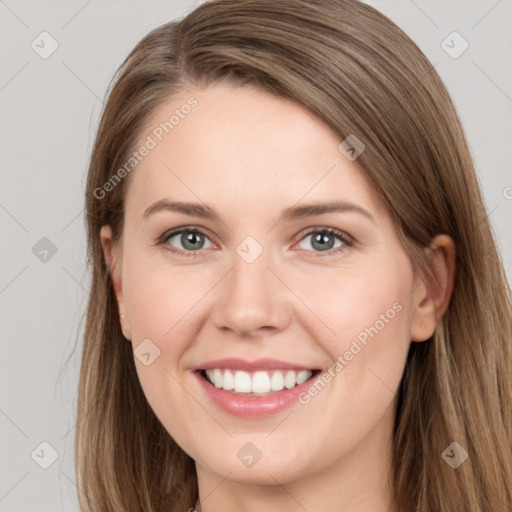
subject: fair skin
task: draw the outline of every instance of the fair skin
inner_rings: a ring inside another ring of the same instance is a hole
[[[127,192],[122,245],[114,252],[109,225],[100,231],[105,255],[113,275],[123,331],[134,349],[148,337],[160,350],[160,356],[148,367],[135,358],[137,372],[148,403],[169,433],[196,464],[200,499],[195,508],[204,512],[308,511],[395,512],[389,484],[394,406],[410,343],[427,341],[447,307],[453,285],[454,251],[452,240],[443,234],[433,239],[430,254],[434,274],[428,281],[415,274],[387,211],[355,160],[350,162],[338,149],[340,138],[303,107],[254,88],[215,84],[208,88],[176,94],[155,113],[140,141],[193,95],[199,105],[136,166]],[[353,340],[397,302],[402,308],[307,405],[299,403],[276,415],[255,419],[239,418],[220,409],[207,397],[192,372],[200,362],[236,356],[248,360],[270,357],[326,370],[350,348]],[[310,217],[278,221],[281,210],[293,206],[334,200],[347,201],[365,209],[375,221],[356,211],[332,212]],[[162,210],[143,219],[144,211],[157,200],[164,199],[209,205],[222,219],[209,219]],[[207,233],[196,250],[184,245],[185,236],[172,235],[163,243],[180,251],[197,253],[195,258],[175,255],[153,241],[172,229],[193,226]],[[328,255],[319,248],[308,228],[334,227],[356,239],[351,247],[334,236]],[[264,250],[250,265],[235,250],[250,235]],[[253,467],[245,467],[236,455],[247,442],[252,442],[263,456]]]

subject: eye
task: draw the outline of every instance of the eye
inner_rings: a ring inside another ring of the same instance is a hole
[[[301,242],[305,240],[309,237],[311,237],[309,245],[313,248],[313,251],[319,253],[314,256],[329,256],[341,252],[347,247],[352,246],[354,242],[353,239],[343,232],[333,228],[326,228],[314,228],[307,233],[301,240]],[[337,247],[334,246],[337,238],[340,243]],[[307,246],[305,250],[310,250]]]
[[[202,230],[190,227],[188,228],[184,228],[171,232],[166,232],[159,238],[158,243],[164,245],[166,249],[173,253],[175,253],[187,257],[199,255],[195,253],[204,248],[205,240],[209,238]],[[182,248],[175,248],[176,244],[181,244]]]
[[[209,240],[208,236],[202,229],[191,227],[185,227],[170,232],[166,232],[156,240],[157,245],[163,245],[169,251],[180,256],[189,257],[201,256],[201,249],[205,249],[205,240]],[[322,228],[313,228],[303,236],[299,243],[312,236],[310,245],[313,249],[301,247],[303,250],[316,252],[315,257],[330,256],[340,252],[354,244],[354,240],[350,236],[343,232],[333,228],[324,227]],[[335,248],[336,239],[341,243]],[[210,247],[214,247],[213,243]]]

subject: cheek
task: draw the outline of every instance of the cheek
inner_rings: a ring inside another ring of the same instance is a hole
[[[173,341],[159,347],[166,350],[179,347],[180,336],[175,335],[186,323],[190,324],[190,316],[198,306],[201,299],[208,289],[207,280],[198,277],[197,272],[180,267],[173,267],[165,263],[146,261],[151,259],[134,254],[123,266],[123,285],[124,297],[129,314],[131,330],[135,344],[146,338],[153,339],[161,345],[164,339]]]
[[[303,315],[304,325],[330,357],[332,377],[326,385],[333,391],[352,396],[355,415],[357,411],[357,400],[364,404],[374,401],[378,411],[383,409],[378,400],[391,400],[401,378],[410,342],[411,297],[410,292],[413,281],[413,274],[409,259],[398,251],[390,251],[386,254],[376,254],[373,261],[369,260],[329,272],[316,270],[305,278],[297,273],[294,290],[299,297],[307,297],[307,303],[314,314]],[[342,373],[343,377],[335,378]]]
[[[410,291],[414,276],[407,259],[393,258],[374,266],[368,266],[366,273],[355,273],[341,277],[338,283],[339,292],[326,309],[326,318],[330,315],[328,323],[336,333],[331,342],[322,344],[333,360],[330,371],[333,376],[327,385],[333,393],[344,397],[344,407],[335,414],[341,422],[346,417],[367,417],[368,427],[382,415],[394,398],[402,376],[410,343],[410,328],[411,304]]]
[[[375,350],[388,349],[390,343],[395,345],[407,337],[407,332],[409,323],[410,309],[408,292],[409,288],[396,276],[390,274],[386,276],[375,276],[371,279],[354,279],[346,284],[344,302],[340,307],[343,311],[337,323],[340,342],[344,343],[355,340],[363,347],[370,347],[372,340],[379,340],[379,344],[375,344]]]
[[[327,352],[334,356],[348,350],[353,339],[357,338],[361,345],[377,337],[395,339],[408,338],[410,289],[413,281],[413,276],[408,259],[400,255],[387,258],[375,256],[374,261],[359,262],[338,268],[313,268],[307,272],[302,269],[298,269],[289,275],[287,281],[293,283],[293,290],[296,296],[302,299],[302,303],[290,295],[290,300],[297,305],[295,311],[305,323],[307,330],[315,334],[315,339],[324,344]]]
[[[188,437],[187,424],[181,416],[177,416],[174,411],[178,410],[185,411],[190,407],[190,396],[183,392],[182,369],[182,358],[193,338],[194,314],[204,293],[198,286],[201,281],[196,275],[195,280],[190,278],[195,274],[182,268],[172,269],[168,266],[148,264],[145,258],[134,255],[123,266],[123,292],[130,323],[135,364],[139,380],[145,396],[153,411],[172,436],[184,440],[186,445]],[[150,347],[152,362],[146,366],[138,356],[142,346]],[[149,339],[153,345],[147,344]]]

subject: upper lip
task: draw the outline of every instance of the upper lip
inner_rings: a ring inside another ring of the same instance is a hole
[[[238,358],[225,358],[206,362],[198,366],[195,370],[216,369],[231,369],[242,370],[250,372],[260,370],[277,370],[281,369],[298,370],[310,370],[312,371],[318,369],[302,364],[294,363],[268,358],[263,358],[251,361]]]

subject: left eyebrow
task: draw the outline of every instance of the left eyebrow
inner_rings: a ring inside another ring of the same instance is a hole
[[[299,219],[335,212],[353,212],[358,213],[368,218],[372,222],[376,224],[375,218],[366,210],[360,206],[346,201],[330,201],[332,202],[320,203],[313,203],[297,206],[289,207],[282,211],[281,218],[288,221],[291,220]]]
[[[365,209],[353,203],[342,201],[332,201],[323,203],[312,203],[286,208],[281,213],[281,219],[288,221],[306,218],[334,212],[353,212],[358,213],[366,217],[372,222],[376,224],[375,218]],[[220,220],[220,216],[209,206],[196,203],[179,202],[162,199],[154,203],[147,208],[143,215],[143,219],[159,211],[173,211],[193,216],[209,219],[215,219]]]

